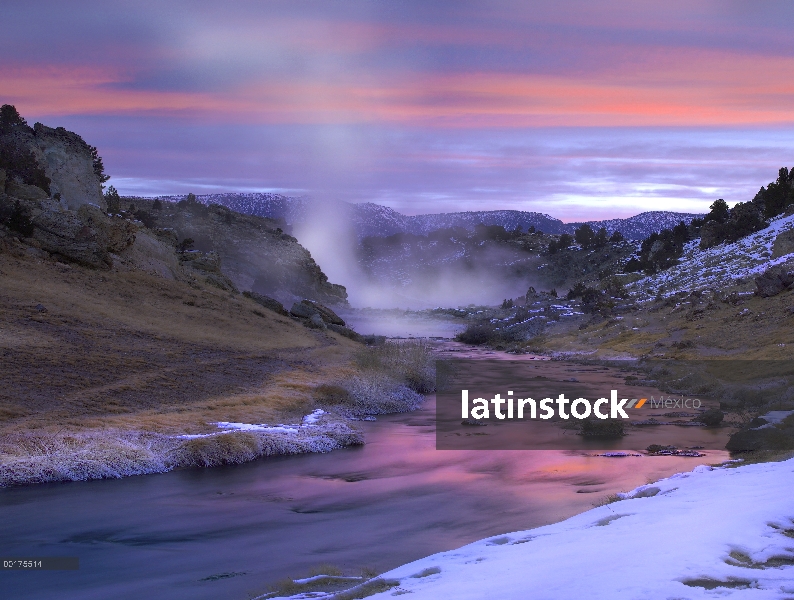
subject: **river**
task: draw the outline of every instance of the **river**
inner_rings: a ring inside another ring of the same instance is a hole
[[[0,547],[4,556],[80,556],[79,571],[2,572],[0,597],[18,599],[243,599],[265,592],[270,584],[282,578],[305,576],[312,567],[329,563],[352,573],[365,567],[381,572],[409,561],[493,535],[545,525],[586,510],[610,493],[635,487],[703,463],[716,463],[728,458],[725,452],[710,451],[702,458],[664,457],[599,457],[573,451],[517,451],[435,450],[434,401],[432,395],[418,412],[380,417],[375,422],[361,422],[368,444],[327,454],[272,458],[241,465],[210,469],[185,469],[169,473],[112,480],[51,484],[0,490]]]

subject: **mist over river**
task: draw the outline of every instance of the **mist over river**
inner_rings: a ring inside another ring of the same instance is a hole
[[[0,490],[0,545],[5,556],[80,556],[80,571],[6,572],[0,574],[3,597],[22,599],[234,599],[262,593],[279,578],[305,576],[311,567],[329,563],[352,573],[366,567],[380,572],[436,552],[451,549],[488,536],[550,524],[589,509],[608,494],[629,489],[703,463],[717,463],[727,458],[726,452],[710,451],[702,458],[668,457],[598,457],[575,451],[517,451],[435,450],[434,397],[430,395],[420,410],[361,423],[367,445],[322,454],[269,458],[242,465],[207,469],[191,469],[125,479],[39,485]],[[482,357],[494,358],[499,353],[481,352]]]

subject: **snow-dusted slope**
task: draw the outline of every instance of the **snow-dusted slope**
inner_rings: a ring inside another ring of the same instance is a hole
[[[702,467],[634,490],[622,501],[606,505],[550,526],[498,536],[407,564],[382,575],[381,579],[399,583],[387,591],[370,597],[374,599],[409,594],[412,600],[485,600],[550,600],[711,599],[719,597],[753,600],[794,598],[794,592],[794,463],[794,459],[784,462],[749,465],[733,469]]]
[[[730,244],[725,244],[705,250],[699,250],[699,240],[695,240],[687,244],[679,264],[653,276],[646,277],[629,286],[629,290],[641,295],[648,292],[655,293],[663,286],[663,295],[669,295],[678,291],[688,291],[708,289],[719,290],[743,281],[752,287],[752,278],[771,266],[791,260],[794,256],[790,254],[771,259],[773,241],[781,232],[794,228],[794,215],[777,217],[766,228]]]
[[[688,224],[695,218],[703,215],[662,211],[648,211],[628,218],[597,221],[587,221],[595,229],[605,227],[610,234],[616,230],[620,231],[626,239],[639,240],[644,239],[654,232],[658,232],[664,229],[671,229],[683,221]],[[581,223],[570,223],[569,227],[576,227]]]

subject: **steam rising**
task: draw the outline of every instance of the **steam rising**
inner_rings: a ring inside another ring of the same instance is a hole
[[[485,245],[473,253],[463,253],[442,244],[425,243],[419,248],[406,244],[373,261],[363,261],[360,246],[347,211],[342,203],[316,198],[310,204],[307,219],[295,225],[294,232],[300,243],[306,247],[331,281],[346,286],[352,307],[425,309],[441,306],[451,307],[500,303],[503,299],[523,296],[530,285],[538,286],[532,273],[537,271],[537,259],[508,248]]]

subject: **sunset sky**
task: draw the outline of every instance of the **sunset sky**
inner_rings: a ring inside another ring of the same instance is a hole
[[[538,210],[566,220],[627,216],[646,210],[705,211],[712,200],[747,201],[784,166],[794,165],[794,2],[688,1],[450,2],[363,0],[220,2],[47,2],[3,0],[0,45],[0,102],[14,104],[26,119],[77,131],[100,151],[113,184],[123,193],[148,195],[195,192],[260,191],[380,203],[409,214],[477,209]]]

